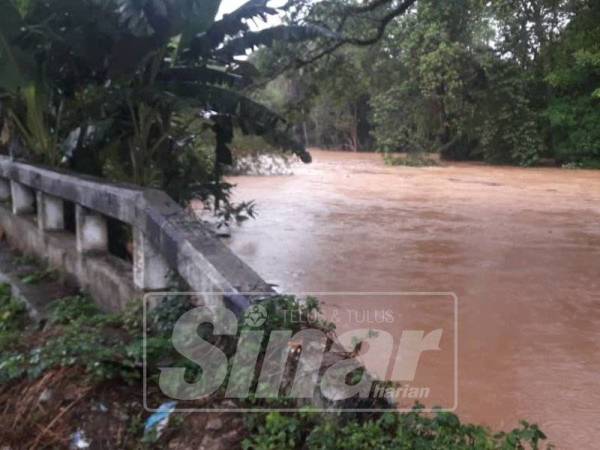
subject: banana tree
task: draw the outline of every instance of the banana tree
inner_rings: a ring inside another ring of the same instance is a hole
[[[65,162],[63,147],[71,126],[83,117],[81,101],[87,95],[82,95],[90,82],[89,72],[94,65],[90,60],[94,53],[90,51],[98,42],[92,43],[91,37],[97,20],[105,18],[96,14],[100,9],[92,2],[89,8],[70,0],[59,0],[53,5],[37,0],[0,0],[0,102],[2,107],[0,114],[4,135],[10,135],[11,139],[12,149],[21,147],[22,154],[15,155],[51,165],[59,165]],[[72,23],[79,23],[78,27],[71,27]],[[77,55],[87,55],[85,60]]]
[[[48,163],[69,165],[72,169],[149,184],[162,188],[183,201],[205,184],[207,173],[193,150],[210,129],[216,141],[211,182],[214,190],[220,190],[220,165],[231,162],[230,142],[234,131],[260,135],[277,146],[296,153],[307,163],[311,156],[289,136],[287,124],[281,117],[251,99],[246,88],[251,81],[248,61],[239,60],[235,57],[256,46],[273,43],[277,38],[291,40],[311,39],[316,33],[315,29],[282,26],[251,32],[246,22],[277,12],[261,0],[250,0],[234,12],[215,21],[220,2],[216,0],[33,0],[24,1],[0,0],[0,88],[4,108],[15,123],[21,118],[43,117],[42,126],[30,126],[25,119],[15,129],[28,148],[39,148],[53,157],[39,158]],[[25,103],[25,92],[40,93],[37,102]],[[32,104],[44,106],[42,114],[30,114]],[[198,164],[196,175],[189,170],[190,160]],[[33,144],[36,140],[47,142],[42,146]],[[46,133],[32,131],[46,128]],[[184,184],[180,177],[190,178]]]
[[[148,75],[141,85],[159,91],[179,104],[176,109],[188,107],[201,109],[213,117],[215,129],[232,126],[246,133],[261,135],[273,144],[296,153],[307,163],[310,157],[303,147],[288,137],[287,125],[283,119],[265,107],[251,100],[243,88],[251,82],[247,71],[241,69],[249,63],[236,60],[237,56],[258,45],[272,44],[276,39],[299,40],[312,38],[316,33],[314,29],[298,27],[275,27],[256,32],[250,31],[247,22],[254,19],[263,19],[277,11],[267,6],[267,0],[250,0],[237,10],[217,21],[213,20],[221,2],[217,0],[158,0],[142,2],[130,0],[120,0],[121,18],[130,30],[135,39],[154,38],[161,42],[158,47],[160,51],[151,52]],[[226,142],[220,142],[217,146],[217,161],[228,162],[232,159]],[[225,139],[230,133],[216,131],[217,139]],[[142,61],[146,57],[144,49],[140,46],[138,56]]]

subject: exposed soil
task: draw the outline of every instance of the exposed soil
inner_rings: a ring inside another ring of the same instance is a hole
[[[88,377],[78,368],[60,368],[45,373],[41,378],[34,380],[23,380],[0,388],[0,442],[7,448],[16,449],[75,448],[76,435],[89,446],[83,448],[103,450],[110,449],[153,449],[164,448],[185,450],[199,448],[210,450],[222,450],[239,448],[246,434],[243,419],[240,414],[229,413],[195,414],[175,414],[155,444],[143,443],[143,425],[150,413],[144,410],[140,384],[130,385],[120,382],[90,383]]]
[[[259,217],[234,232],[230,246],[268,281],[276,283],[285,291],[453,291],[459,296],[459,415],[466,420],[486,424],[495,429],[511,429],[521,419],[537,422],[559,448],[594,449],[600,439],[600,333],[600,172],[546,168],[527,169],[464,164],[425,168],[386,167],[378,155],[315,151],[312,165],[294,168],[294,177],[234,177],[238,200],[257,200]],[[440,369],[438,382],[449,375]]]

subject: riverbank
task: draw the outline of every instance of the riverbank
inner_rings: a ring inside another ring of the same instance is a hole
[[[440,449],[453,448],[496,449],[538,448],[546,436],[535,426],[526,423],[507,434],[496,434],[483,427],[463,423],[451,413],[423,414],[417,409],[405,414],[382,413],[374,411],[357,414],[334,414],[310,413],[303,409],[293,413],[268,412],[275,399],[246,398],[224,399],[224,389],[213,396],[195,397],[184,404],[172,399],[162,404],[157,378],[166,364],[186,368],[191,381],[199,376],[199,368],[173,349],[172,340],[174,320],[194,305],[177,296],[167,296],[144,316],[145,331],[141,333],[142,314],[140,301],[133,301],[128,309],[118,314],[104,314],[84,292],[60,298],[48,297],[44,314],[33,317],[28,313],[27,302],[13,296],[9,284],[0,284],[0,420],[0,441],[5,449],[35,448],[122,449],[186,449],[198,447],[207,450],[239,449],[276,450],[281,448],[322,450],[376,448],[417,448]],[[273,298],[260,303],[267,313],[266,329],[276,324],[278,331],[289,329],[291,335],[307,330],[316,331],[317,324],[289,318],[286,312],[294,311],[302,317],[312,317],[317,310],[314,302],[300,304],[289,298]],[[27,259],[27,266],[36,270],[21,276],[42,289],[58,282],[60,278],[32,276],[46,272],[43,263]],[[358,402],[364,406],[394,408],[386,400],[373,398],[373,403]],[[25,262],[4,248],[1,255],[4,261],[11,259],[20,267]],[[298,367],[290,362],[290,369],[282,381],[291,389],[291,378]],[[241,328],[257,326],[248,315],[240,324]],[[328,363],[347,362],[350,356],[342,353]],[[264,410],[252,414],[242,413],[247,408]],[[220,341],[231,358],[229,345]],[[291,397],[283,400],[289,409]]]

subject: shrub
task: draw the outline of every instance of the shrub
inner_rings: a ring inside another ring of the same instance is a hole
[[[451,413],[440,412],[431,416],[420,413],[421,407],[417,404],[412,412],[401,414],[391,412],[383,414],[376,418],[368,417],[347,419],[330,415],[325,416],[303,412],[296,414],[284,415],[275,412],[267,415],[262,423],[254,426],[252,435],[244,441],[244,449],[274,450],[279,448],[333,450],[339,449],[356,450],[371,448],[396,450],[424,449],[448,450],[471,449],[479,450],[538,449],[540,444],[546,437],[537,426],[523,421],[519,427],[508,433],[494,433],[484,427],[462,423],[457,416]]]
[[[384,153],[384,161],[387,165],[394,166],[420,167],[433,166],[438,166],[439,164],[438,160],[421,153],[410,153],[404,156],[396,156],[389,153]]]
[[[6,382],[26,376],[32,379],[37,378],[51,368],[81,366],[91,378],[97,381],[119,378],[129,381],[140,377],[136,362],[127,356],[127,336],[118,330],[121,323],[119,317],[102,313],[88,296],[74,296],[58,300],[51,306],[47,328],[40,332],[33,330],[24,330],[24,318],[20,319],[19,334],[23,343],[18,347],[14,346],[0,356],[0,382]],[[2,311],[11,311],[3,301]],[[25,317],[25,312],[18,308],[21,316]]]
[[[8,333],[23,329],[25,325],[27,314],[27,310],[24,303],[12,297],[10,284],[0,284],[0,333]]]

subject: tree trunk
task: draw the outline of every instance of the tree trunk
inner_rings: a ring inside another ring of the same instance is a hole
[[[352,113],[351,136],[351,140],[352,150],[357,153],[359,145],[358,138],[358,107],[355,105],[353,105],[352,109]]]
[[[309,139],[309,135],[308,133],[306,121],[303,121],[302,123],[302,127],[304,139],[304,143],[306,147],[308,147],[310,146]]]

